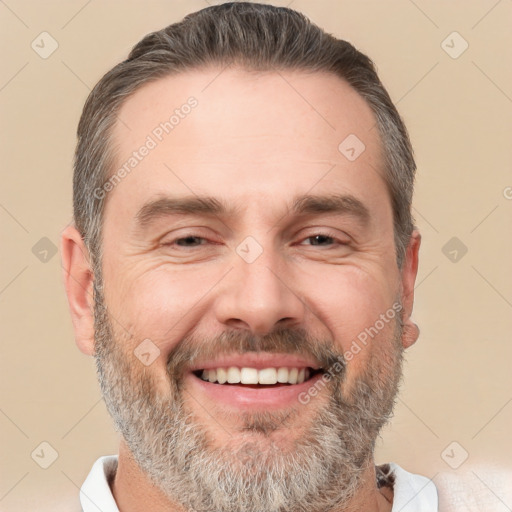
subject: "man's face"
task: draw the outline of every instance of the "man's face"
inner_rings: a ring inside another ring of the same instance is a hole
[[[400,375],[401,349],[401,275],[396,263],[391,202],[384,178],[383,159],[374,117],[366,102],[344,82],[332,75],[283,72],[260,74],[218,69],[185,73],[148,84],[125,102],[113,135],[118,157],[116,171],[150,139],[155,143],[110,193],[104,214],[102,275],[103,290],[96,311],[96,353],[107,404],[138,463],[166,493],[175,494],[199,460],[203,481],[191,484],[225,489],[211,510],[254,510],[246,504],[227,503],[228,490],[248,480],[262,492],[250,504],[256,510],[278,510],[278,499],[312,500],[324,496],[323,511],[341,498],[348,499],[371,458],[373,442],[391,410]],[[256,384],[210,382],[201,377],[223,380],[237,373],[212,370],[245,367],[241,378],[289,378],[292,383]],[[156,129],[193,96],[197,106],[180,111],[179,120],[169,133]],[[317,472],[316,482],[307,474]],[[326,492],[335,484],[335,494]]]

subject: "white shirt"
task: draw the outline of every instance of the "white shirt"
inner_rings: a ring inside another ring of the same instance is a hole
[[[407,472],[395,463],[389,463],[395,477],[394,498],[392,512],[438,512],[438,499],[436,487],[432,481],[425,477]],[[118,455],[100,457],[94,464],[88,476],[80,489],[80,501],[84,512],[119,512],[109,485],[115,473],[117,467]]]

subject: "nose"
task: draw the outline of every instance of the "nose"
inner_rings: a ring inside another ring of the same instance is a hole
[[[293,278],[291,270],[283,262],[278,266],[278,258],[267,249],[254,262],[248,263],[235,254],[233,268],[222,282],[218,291],[215,303],[215,316],[219,322],[229,327],[250,330],[253,334],[261,336],[269,333],[277,327],[288,327],[297,326],[304,321],[305,306],[296,289],[296,282]]]

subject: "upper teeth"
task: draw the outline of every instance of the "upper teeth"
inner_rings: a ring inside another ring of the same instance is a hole
[[[246,367],[241,368],[235,367],[229,367],[227,368],[222,368],[203,370],[201,378],[210,382],[217,382],[220,384],[228,383],[235,384],[239,383],[244,384],[274,384],[278,383],[300,384],[309,378],[310,374],[309,368],[286,368],[288,367],[258,369]]]

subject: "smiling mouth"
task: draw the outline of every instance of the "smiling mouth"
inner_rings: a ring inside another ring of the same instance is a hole
[[[272,388],[286,386],[291,386],[304,383],[320,373],[324,371],[320,369],[315,369],[308,367],[284,367],[274,368],[272,367],[260,369],[245,367],[240,368],[234,366],[226,368],[202,369],[191,372],[197,377],[204,381],[214,384],[225,386],[237,386],[245,388]]]

